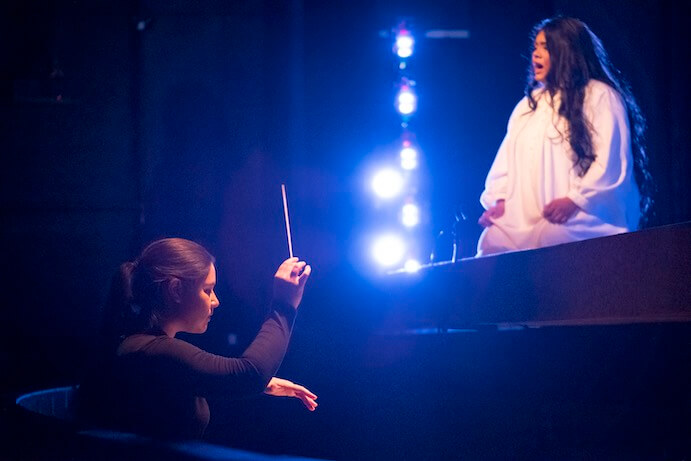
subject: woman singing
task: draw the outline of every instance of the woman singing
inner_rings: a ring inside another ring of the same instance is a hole
[[[649,206],[645,152],[643,146],[644,119],[628,87],[620,81],[600,41],[583,22],[572,18],[558,17],[542,21],[534,28],[532,36],[534,45],[525,96],[514,109],[509,121],[507,132],[489,172],[480,201],[486,210],[478,221],[485,228],[478,242],[478,255],[541,247],[636,230],[642,214]]]

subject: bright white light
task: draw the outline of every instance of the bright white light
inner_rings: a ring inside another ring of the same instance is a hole
[[[414,93],[410,89],[404,88],[399,94],[397,99],[398,103],[398,110],[401,114],[406,115],[410,114],[415,111],[417,99]]]
[[[404,266],[404,270],[407,272],[412,273],[417,272],[421,267],[421,266],[420,262],[414,259],[410,259],[405,262]]]
[[[397,35],[395,47],[397,55],[402,58],[406,58],[410,57],[413,53],[413,48],[414,42],[413,37],[406,33],[406,34]]]
[[[419,207],[414,204],[410,203],[406,204],[402,207],[401,217],[401,221],[404,226],[408,227],[412,227],[416,226],[419,222],[420,218]]]
[[[401,29],[397,34],[393,50],[399,57],[404,59],[409,57],[413,54],[414,40],[412,36],[407,30]]]
[[[377,263],[383,266],[388,267],[395,265],[401,261],[405,252],[405,244],[401,238],[392,234],[379,237],[374,243],[372,249],[372,255]]]
[[[400,113],[404,115],[408,115],[412,113],[414,110],[414,106],[411,104],[400,104],[398,109]]]
[[[416,101],[415,95],[409,90],[404,90],[399,94],[398,99],[399,104],[414,105]]]
[[[412,48],[414,44],[414,40],[413,40],[412,36],[411,36],[407,34],[402,34],[404,35],[399,35],[396,40],[396,44],[397,48]]]
[[[376,195],[382,198],[391,198],[397,196],[401,191],[403,187],[403,177],[398,171],[391,169],[383,169],[374,175],[371,185]]]
[[[400,151],[401,167],[405,170],[412,170],[418,167],[417,151],[411,147],[405,147]]]
[[[411,56],[413,52],[412,49],[413,48],[399,47],[397,51],[397,55],[401,58],[407,58]]]

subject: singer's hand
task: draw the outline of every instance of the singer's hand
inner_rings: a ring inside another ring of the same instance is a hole
[[[543,215],[546,220],[554,224],[563,224],[575,214],[580,209],[572,200],[567,197],[559,198],[552,201],[546,205],[543,211]]]
[[[311,273],[311,266],[307,265],[305,261],[299,261],[298,257],[293,257],[284,261],[279,267],[274,277],[274,300],[287,303],[291,305],[295,308],[299,307],[303,294],[305,285]]]
[[[484,227],[489,227],[494,224],[492,220],[501,217],[505,212],[505,200],[497,200],[494,205],[485,211],[481,216],[478,221],[479,224]]]

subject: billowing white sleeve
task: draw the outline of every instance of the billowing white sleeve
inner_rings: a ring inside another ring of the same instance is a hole
[[[494,205],[497,200],[505,199],[507,195],[508,173],[508,157],[507,150],[508,132],[502,142],[485,181],[485,188],[480,197],[480,201],[484,208],[487,209]]]
[[[621,213],[632,173],[632,156],[629,124],[625,107],[618,93],[609,87],[595,97],[584,109],[587,118],[592,127],[592,142],[596,157],[585,175],[575,179],[567,196],[577,205],[587,213],[597,216],[608,222]]]
[[[508,181],[508,172],[509,168],[508,161],[508,151],[509,139],[514,118],[516,117],[520,107],[524,101],[523,99],[514,109],[508,122],[507,127],[507,132],[499,148],[485,181],[485,188],[480,197],[480,201],[484,208],[487,209],[495,204],[496,200],[506,199],[507,195]]]

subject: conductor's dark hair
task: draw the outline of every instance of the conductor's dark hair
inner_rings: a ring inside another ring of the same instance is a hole
[[[560,91],[561,103],[558,113],[568,121],[567,138],[575,155],[574,164],[580,177],[586,174],[596,156],[592,142],[590,127],[584,115],[583,108],[586,87],[591,78],[607,84],[619,93],[625,106],[631,131],[631,137],[635,179],[641,196],[640,208],[643,216],[647,214],[652,203],[652,179],[648,169],[648,160],[645,148],[646,122],[628,84],[622,78],[619,71],[613,66],[599,38],[591,31],[587,25],[578,19],[558,16],[541,21],[532,30],[531,45],[540,31],[544,31],[551,66],[545,81],[546,89],[553,95]],[[528,71],[528,80],[525,91],[531,109],[535,111],[537,104],[532,91],[541,84],[535,79],[532,64]]]
[[[179,238],[165,238],[149,244],[134,261],[123,263],[113,277],[105,311],[105,337],[113,341],[122,336],[145,331],[157,327],[169,308],[166,293],[171,284],[179,283],[183,290],[193,287],[208,276],[210,265],[215,262],[214,257],[202,246],[192,241]]]

